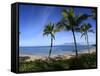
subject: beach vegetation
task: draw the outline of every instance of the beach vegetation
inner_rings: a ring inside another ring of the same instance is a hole
[[[94,52],[95,53],[87,54],[89,53],[79,55],[76,61],[76,57],[74,56],[69,59],[61,59],[59,56],[59,59],[54,58],[50,58],[48,61],[48,59],[44,60],[40,59],[34,61],[30,61],[26,62],[27,61],[19,62],[20,63],[19,66],[19,71],[22,72],[31,72],[32,70],[32,72],[47,71],[53,71],[57,70],[55,71],[68,70],[81,69],[85,69],[96,68],[97,63],[96,60],[96,53]]]

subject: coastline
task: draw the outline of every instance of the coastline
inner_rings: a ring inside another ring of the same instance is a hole
[[[19,57],[25,58],[23,57],[29,57],[24,61],[34,61],[39,59],[44,60],[48,59],[47,58],[47,56],[34,55],[31,55],[21,54]],[[60,59],[58,58],[65,59],[69,59],[74,56],[75,56],[75,52],[71,52],[73,53],[67,53],[59,55],[51,55],[51,58]],[[88,49],[86,49],[77,53],[79,54],[79,55],[88,53]],[[96,48],[91,48],[90,51],[90,53],[96,52]]]

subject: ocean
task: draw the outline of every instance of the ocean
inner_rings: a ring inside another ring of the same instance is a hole
[[[37,55],[44,56],[48,56],[49,51],[50,47],[51,46],[30,46],[32,47],[26,46],[28,47],[21,47],[20,46],[19,51],[20,56],[21,54],[30,55]],[[70,54],[71,53],[75,53],[75,50],[73,49],[75,49],[73,45],[64,45],[62,46],[53,46],[52,51],[52,55],[61,55],[66,53]],[[87,49],[87,46],[85,45],[78,45],[77,47],[79,52],[83,51]],[[92,48],[96,48],[93,46],[89,46],[90,50]]]

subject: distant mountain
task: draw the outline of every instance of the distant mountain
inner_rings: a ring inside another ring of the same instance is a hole
[[[96,46],[96,44],[91,45],[94,46]]]
[[[74,45],[74,43],[63,43],[65,44],[61,44],[64,45]],[[82,45],[84,44],[78,43],[76,44],[78,45]]]
[[[54,45],[55,46],[64,46],[69,45],[73,46],[75,44],[73,43],[62,43],[64,44]],[[88,45],[84,42],[78,42],[77,45]],[[95,46],[96,45],[92,42],[90,42],[89,45],[91,45]]]
[[[71,45],[71,46],[75,44],[73,43],[63,43],[65,44],[54,45],[57,46],[64,46],[69,45],[67,46]],[[81,45],[83,44],[77,43],[77,45]]]
[[[76,44],[78,45],[88,45],[84,42],[80,42],[78,43]],[[74,43],[63,43],[65,44],[61,44],[64,45],[74,45]],[[93,43],[88,43],[91,45],[93,45]]]

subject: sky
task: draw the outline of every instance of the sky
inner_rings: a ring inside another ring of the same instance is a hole
[[[64,7],[49,6],[29,5],[25,5],[25,4],[23,5],[19,5],[19,30],[20,34],[19,38],[20,36],[19,42],[19,46],[46,46],[50,45],[50,36],[43,36],[43,32],[44,28],[45,25],[51,22],[54,23],[56,23],[60,21],[62,17],[61,12]],[[71,43],[75,42],[73,40],[73,36],[71,31],[60,31],[62,32],[57,32],[55,35],[55,39],[53,44],[56,45],[61,45],[67,43]],[[74,8],[76,16],[77,15],[80,13],[92,14],[91,9],[92,8]],[[88,33],[89,37],[89,40],[90,44],[95,44],[96,42],[96,34],[94,33]],[[76,37],[77,43],[86,43],[84,37],[82,38],[80,38],[81,34],[79,33],[75,33]],[[92,28],[95,32],[96,26],[96,21],[94,20],[89,18],[88,20],[84,21],[85,22],[89,23],[94,27]],[[68,9],[68,7],[66,7],[64,8]]]

